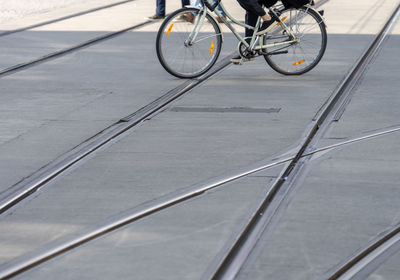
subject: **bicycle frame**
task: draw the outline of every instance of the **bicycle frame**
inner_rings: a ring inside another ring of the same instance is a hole
[[[284,75],[298,75],[306,73],[315,67],[321,59],[326,49],[327,37],[326,26],[319,12],[308,5],[298,8],[290,8],[281,4],[269,8],[271,17],[275,19],[267,29],[260,31],[261,17],[254,17],[254,26],[239,21],[232,16],[218,0],[214,2],[210,0],[200,0],[201,4],[186,7],[173,12],[161,25],[157,34],[156,45],[157,55],[163,67],[171,74],[180,78],[195,78],[205,73],[215,64],[221,51],[224,33],[215,17],[219,16],[239,42],[237,49],[240,57],[231,61],[236,64],[251,60],[257,56],[263,56],[271,68]],[[242,32],[238,33],[236,24],[247,30],[248,37],[242,37]],[[174,26],[173,36],[169,36]]]
[[[249,29],[254,30],[249,44],[244,37],[242,37],[232,25],[217,9],[211,10],[215,12],[217,16],[221,18],[226,26],[229,28],[234,35],[248,50],[252,51],[256,51],[261,50],[267,48],[279,46],[284,45],[289,45],[298,42],[293,33],[283,21],[279,22],[286,31],[290,36],[293,40],[287,40],[280,42],[276,42],[264,45],[259,38],[264,35],[257,35],[257,31],[261,24],[261,17],[258,17],[255,27],[246,24],[239,21],[232,16],[225,8],[220,0],[218,3],[228,19],[229,19],[234,23],[242,27]],[[200,19],[196,24],[195,27],[189,37],[189,42],[192,43],[195,39],[207,13],[209,8],[204,2],[205,0],[201,0],[202,7],[190,7],[198,8],[202,15]],[[258,40],[260,44],[256,46]],[[218,5],[214,5],[213,9]],[[272,24],[270,28],[272,28]]]

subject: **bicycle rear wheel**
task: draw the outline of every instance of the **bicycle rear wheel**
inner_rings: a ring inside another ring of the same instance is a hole
[[[201,23],[201,10],[193,8],[183,8],[176,11],[166,18],[162,24],[157,34],[156,45],[157,55],[162,66],[171,74],[180,78],[192,78],[200,76],[209,70],[217,60],[221,50],[222,40],[221,32],[219,26],[211,16],[207,14],[204,19],[203,23]],[[198,33],[194,40],[191,39],[195,33],[193,31],[195,27],[198,27]]]
[[[285,75],[301,75],[313,69],[319,62],[324,54],[327,43],[327,38],[326,27],[320,15],[316,11],[305,7],[298,9],[291,8],[282,12],[281,19],[288,27],[297,39],[297,42],[273,46],[263,50],[268,54],[263,55],[267,63],[276,71]],[[268,44],[293,40],[282,27],[282,24],[277,24],[269,33],[264,36],[264,44]]]

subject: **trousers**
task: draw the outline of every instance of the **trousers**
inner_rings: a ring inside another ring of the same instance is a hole
[[[165,12],[166,0],[156,0],[156,15],[165,16],[166,10]],[[182,8],[183,7],[187,5],[190,5],[190,0],[181,0],[182,4]]]
[[[245,19],[245,23],[249,25],[254,27],[256,25],[258,17],[266,14],[265,10],[262,7],[262,5],[269,7],[273,5],[278,1],[276,0],[237,0],[239,3],[246,11]],[[246,28],[245,33],[245,37],[251,37],[254,31]]]

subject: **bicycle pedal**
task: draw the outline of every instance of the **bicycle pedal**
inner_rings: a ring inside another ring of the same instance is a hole
[[[241,65],[245,62],[252,61],[256,58],[254,57],[248,58],[244,58],[243,57],[239,58],[233,58],[230,60],[233,64],[237,65]]]

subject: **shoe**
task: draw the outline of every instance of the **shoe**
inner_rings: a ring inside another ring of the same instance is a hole
[[[183,21],[192,23],[194,22],[194,18],[193,14],[190,13],[186,13],[176,18],[175,21]]]
[[[241,61],[242,57],[239,55],[235,57],[230,59],[230,62],[234,64],[239,64]]]
[[[222,20],[227,18],[225,17],[216,17],[217,22],[219,23],[223,23],[224,21]]]
[[[194,15],[191,13],[186,13],[181,16],[185,22],[186,21],[192,23],[194,22]]]
[[[269,31],[268,28],[269,27],[276,21],[273,19],[272,19],[268,21],[263,21],[263,22],[259,28],[258,33],[257,31],[256,35],[261,35],[267,33]]]
[[[185,21],[185,19],[183,15],[180,16],[174,19],[174,21],[180,21],[178,22]]]
[[[248,58],[243,58],[239,55],[235,57],[230,59],[231,63],[235,64],[238,65],[236,64],[241,64],[243,62],[253,61],[255,59],[254,57]]]
[[[165,18],[165,16],[159,15],[155,14],[157,15],[149,16],[148,19],[151,20],[160,20]]]

